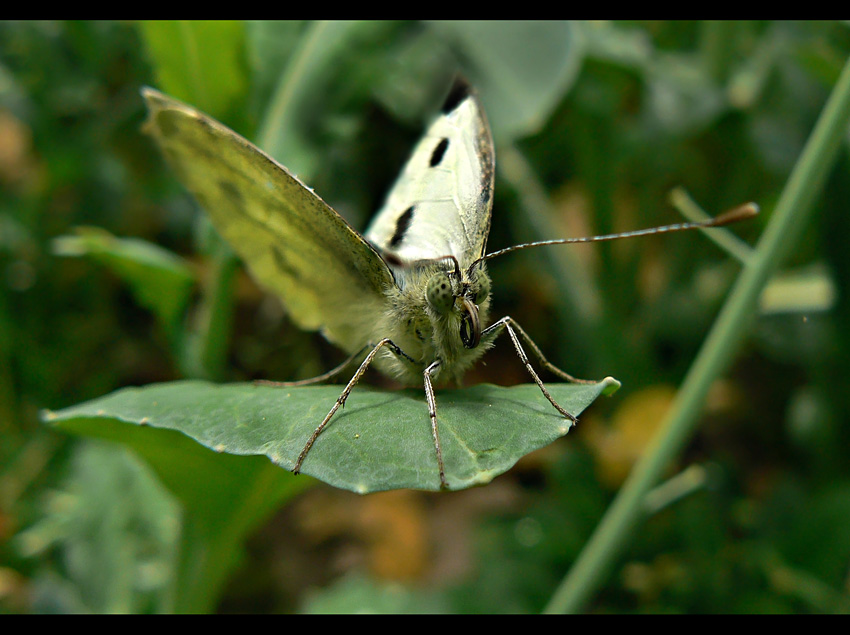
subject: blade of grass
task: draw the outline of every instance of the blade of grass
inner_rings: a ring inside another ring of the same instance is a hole
[[[727,228],[707,228],[699,230],[741,263],[746,263],[753,249],[745,242],[740,239]],[[670,193],[670,202],[686,219],[692,222],[702,222],[707,220],[711,217],[692,199],[684,188],[676,187]]]
[[[305,32],[282,74],[265,112],[256,140],[259,146],[273,157],[286,159],[287,166],[305,180],[309,180],[316,168],[316,158],[299,144],[299,128],[297,119],[300,108],[307,104],[335,62],[345,54],[352,40],[364,26],[360,21],[315,21]]]
[[[234,308],[233,307],[234,279],[237,271],[238,261],[232,249],[218,236],[211,232],[209,238],[206,252],[210,261],[210,272],[203,284],[201,297],[192,328],[185,338],[181,369],[187,377],[220,380],[225,377],[227,355],[229,351]],[[208,219],[204,218],[204,222],[208,224]]]
[[[783,191],[768,225],[737,281],[686,377],[670,411],[650,449],[637,464],[574,565],[554,593],[545,612],[578,612],[605,579],[629,536],[644,515],[646,495],[657,482],[670,462],[680,451],[695,429],[709,387],[728,366],[756,316],[758,299],[765,284],[797,242],[813,212],[812,204],[833,164],[850,120],[850,60],[848,60]]]

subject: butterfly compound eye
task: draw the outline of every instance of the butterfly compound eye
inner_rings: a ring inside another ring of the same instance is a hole
[[[437,273],[428,280],[426,291],[426,299],[429,305],[439,314],[444,315],[450,312],[454,305],[454,296],[451,283],[448,277],[445,273]]]
[[[472,349],[476,347],[480,343],[481,332],[477,306],[464,296],[461,300],[463,304],[460,328],[460,338],[465,348]]]
[[[486,301],[490,292],[490,281],[488,276],[482,273],[480,273],[477,278],[478,286],[476,293],[472,298],[472,301],[480,305]]]

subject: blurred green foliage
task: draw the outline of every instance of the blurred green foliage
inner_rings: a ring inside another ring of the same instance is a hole
[[[615,375],[624,385],[616,397],[593,405],[573,434],[486,487],[445,496],[408,492],[358,498],[316,486],[298,496],[270,482],[268,507],[231,531],[252,536],[188,602],[174,584],[204,570],[209,526],[180,510],[139,459],[118,448],[68,439],[37,422],[39,408],[64,408],[126,386],[187,377],[295,379],[317,375],[342,359],[320,337],[295,331],[279,307],[242,274],[139,129],[144,117],[139,87],[148,83],[189,101],[260,143],[301,176],[357,227],[365,226],[454,73],[461,69],[479,87],[496,135],[498,170],[490,249],[528,240],[625,230],[677,221],[666,197],[678,185],[711,214],[753,199],[763,208],[762,217],[732,230],[747,242],[755,242],[850,51],[847,23],[750,21],[541,24],[373,23],[1,22],[0,35],[0,609],[7,612],[132,612],[181,610],[534,612],[542,609],[590,535],[681,380],[739,268],[734,258],[698,234],[518,253],[492,262],[494,314],[514,316],[555,364],[579,376]],[[775,286],[737,363],[711,393],[700,431],[669,476],[690,465],[695,482],[663,497],[634,536],[606,586],[586,608],[598,612],[833,612],[850,610],[850,367],[848,268],[850,174],[845,145],[817,206],[816,220],[784,269],[797,284]],[[501,345],[470,373],[467,382],[520,383],[528,381],[510,346]],[[219,504],[213,484],[193,483],[197,505],[214,517]],[[270,519],[275,500],[289,503]]]

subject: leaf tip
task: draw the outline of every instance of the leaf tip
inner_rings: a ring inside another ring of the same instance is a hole
[[[599,383],[604,384],[601,395],[610,396],[614,394],[621,386],[621,382],[610,376],[603,378],[603,380]]]

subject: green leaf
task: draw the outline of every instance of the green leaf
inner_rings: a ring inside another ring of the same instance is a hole
[[[290,471],[305,443],[342,391],[341,386],[316,386],[281,388],[244,384],[217,385],[199,381],[184,381],[120,390],[98,399],[46,415],[45,419],[65,431],[117,439],[139,433],[139,428],[123,424],[143,425],[149,440],[166,429],[178,430],[216,452],[239,455],[264,455]],[[337,412],[304,461],[302,471],[334,486],[362,493],[401,488],[439,490],[440,483],[424,392],[415,388],[391,392],[358,387],[350,396],[344,409]],[[519,458],[564,436],[571,426],[547,401],[535,384],[504,388],[485,384],[461,390],[438,390],[437,405],[446,476],[451,489],[460,489],[488,482],[513,466]],[[576,416],[601,394],[610,394],[620,386],[618,381],[608,378],[593,385],[555,384],[548,386],[551,396]]]
[[[310,128],[317,119],[328,119],[335,112],[339,102],[347,99],[346,90],[341,87],[345,79],[363,71],[364,63],[368,69],[375,67],[374,62],[368,64],[365,51],[391,39],[395,23],[388,21],[317,21],[310,24],[290,51],[285,66],[281,69],[256,137],[257,144],[272,156],[283,159],[288,168],[307,181],[318,172],[321,151],[310,138]],[[251,32],[255,39],[261,33],[253,28]],[[363,98],[369,91],[362,90]],[[266,31],[274,29],[272,24]]]
[[[180,510],[173,496],[165,490],[148,465],[126,450],[101,442],[84,442],[73,446],[68,475],[44,497],[44,513],[30,526],[12,540],[16,551],[26,556],[55,557],[64,564],[54,576],[41,571],[32,580],[35,613],[137,613],[170,611],[175,553],[178,542]]]
[[[180,552],[175,588],[174,611],[196,613],[211,611],[223,585],[239,558],[242,543],[246,536],[287,500],[311,484],[310,479],[299,479],[278,468],[262,456],[237,456],[212,452],[179,431],[145,426],[144,417],[122,416],[133,408],[112,407],[96,408],[88,415],[81,411],[65,420],[61,414],[55,419],[57,426],[65,431],[122,443],[131,449],[151,466],[161,481],[179,500],[186,512],[183,521]],[[110,401],[121,402],[120,391],[87,405]],[[203,411],[203,406],[196,403],[197,412]],[[179,389],[182,384],[165,384]],[[183,412],[187,419],[193,412]],[[125,421],[138,424],[126,425]]]
[[[160,321],[169,336],[175,338],[195,280],[193,273],[185,261],[173,253],[157,245],[135,238],[118,238],[101,228],[89,227],[78,227],[75,235],[58,237],[53,240],[53,254],[65,256],[86,256],[108,268],[127,282],[139,304],[152,311]]]
[[[300,613],[315,614],[441,614],[450,612],[448,604],[439,592],[428,590],[407,588],[396,581],[378,581],[366,576],[354,574],[345,577],[325,588],[314,591],[309,597]]]
[[[578,26],[570,21],[435,21],[430,24],[454,44],[465,63],[465,71],[482,96],[497,142],[536,132],[545,122],[577,77],[583,58],[583,49]]]
[[[222,118],[244,94],[247,83],[244,65],[244,24],[240,21],[228,21],[182,20],[174,21],[153,20],[139,22],[139,28],[155,70],[159,87],[175,97],[193,104],[215,117]]]
[[[278,80],[286,68],[304,33],[309,27],[309,22],[302,20],[247,20],[245,23],[247,64],[252,80],[252,92],[262,96],[259,103],[265,103]]]

